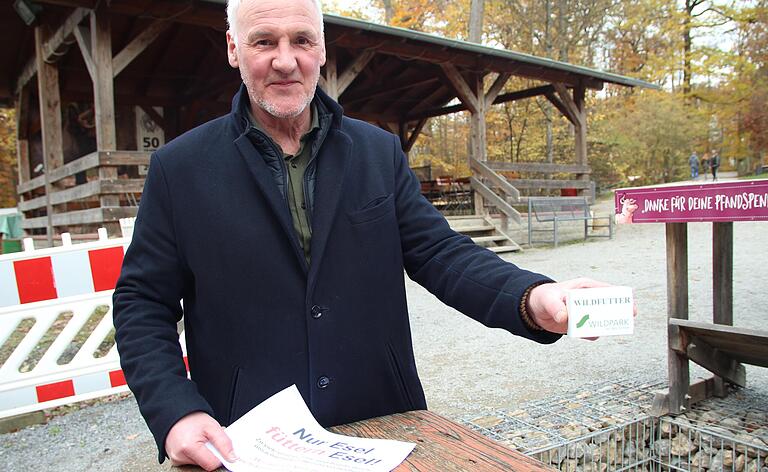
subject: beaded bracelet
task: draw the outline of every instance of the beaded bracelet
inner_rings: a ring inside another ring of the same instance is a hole
[[[544,331],[544,328],[542,327],[532,319],[528,312],[528,302],[529,296],[532,290],[536,287],[547,282],[540,282],[542,283],[537,283],[528,287],[521,298],[520,309],[520,316],[527,328],[533,331]]]

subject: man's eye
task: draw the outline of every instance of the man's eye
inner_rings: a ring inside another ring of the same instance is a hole
[[[272,43],[272,41],[267,39],[260,39],[262,40],[258,40],[253,43],[257,46],[263,47],[270,46]]]
[[[296,44],[303,45],[307,45],[311,44],[310,40],[306,38],[302,37],[301,37],[296,40]]]

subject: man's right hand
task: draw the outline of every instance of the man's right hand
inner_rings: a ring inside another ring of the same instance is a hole
[[[231,441],[219,423],[205,412],[195,412],[185,416],[175,423],[166,437],[165,446],[166,452],[174,466],[187,465],[197,465],[208,471],[212,471],[223,465],[205,445],[209,440],[223,457],[234,463],[237,459]]]

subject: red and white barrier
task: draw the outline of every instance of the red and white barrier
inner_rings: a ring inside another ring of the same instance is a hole
[[[33,251],[28,251],[0,256],[0,307],[11,306],[87,294],[114,289],[121,267],[125,249],[130,241],[121,239],[94,242]]]
[[[64,246],[39,250],[31,248],[32,240],[25,241],[26,252],[0,255],[0,357],[8,356],[0,367],[0,418],[121,392],[127,391],[116,348],[113,342],[112,295],[130,238],[107,239],[106,232],[100,230],[100,241],[74,245],[63,235]],[[106,314],[93,326],[92,316],[98,308],[108,307]],[[99,350],[104,342],[113,343],[105,355]],[[129,234],[132,224],[124,225],[124,234]],[[63,313],[72,314],[64,324]],[[182,335],[180,339],[182,351],[186,353]],[[38,357],[36,364],[30,360]],[[76,353],[70,352],[79,346]]]

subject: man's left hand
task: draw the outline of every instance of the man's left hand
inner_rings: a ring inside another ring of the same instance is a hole
[[[568,290],[584,288],[605,287],[612,285],[586,278],[579,278],[557,283],[547,283],[537,286],[531,290],[528,300],[528,314],[532,320],[547,331],[563,334],[567,333],[568,317],[566,306],[566,294]],[[636,306],[633,312],[636,316]]]

